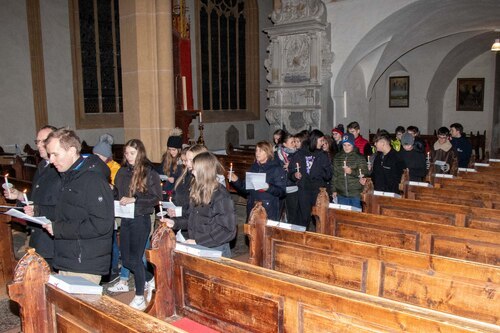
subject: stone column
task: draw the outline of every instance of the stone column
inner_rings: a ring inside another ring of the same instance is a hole
[[[174,93],[173,86],[172,31],[171,0],[120,0],[120,25],[123,90],[124,123],[125,141],[136,137],[144,142],[150,159],[158,163],[164,150],[169,131],[174,127],[175,121]]]

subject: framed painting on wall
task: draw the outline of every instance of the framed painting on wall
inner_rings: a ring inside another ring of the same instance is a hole
[[[457,78],[457,85],[456,108],[457,111],[483,111],[484,105],[484,78]]]
[[[389,77],[389,108],[396,108],[409,107],[409,76],[399,76],[395,77]]]

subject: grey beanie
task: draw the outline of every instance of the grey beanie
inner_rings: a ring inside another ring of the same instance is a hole
[[[93,148],[93,153],[101,155],[107,158],[113,157],[112,156],[112,151],[111,147],[113,143],[113,137],[109,134],[104,134],[100,136],[99,141]]]

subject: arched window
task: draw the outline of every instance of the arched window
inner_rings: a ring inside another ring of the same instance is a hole
[[[196,10],[198,23],[197,38],[199,107],[204,111],[204,121],[215,121],[242,120],[258,119],[260,114],[259,109],[259,66],[258,31],[258,8],[255,0],[196,0]]]
[[[73,68],[76,123],[76,128],[123,127],[123,108],[120,51],[119,18],[119,0],[70,0],[70,22]]]

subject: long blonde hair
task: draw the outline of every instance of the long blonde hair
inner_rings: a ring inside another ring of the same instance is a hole
[[[195,176],[191,187],[190,196],[191,201],[193,202],[195,206],[202,205],[208,205],[212,198],[214,192],[217,191],[219,184],[217,178],[217,170],[220,170],[221,166],[215,155],[210,152],[203,152],[196,156],[193,161],[193,169]]]
[[[203,152],[207,152],[208,150],[205,146],[200,144],[196,144],[188,148],[186,152],[190,152],[193,154],[193,158],[197,156],[199,154]],[[186,176],[189,171],[186,165],[181,175],[177,180],[174,187],[174,191],[176,190],[179,185],[179,184],[183,183]]]

